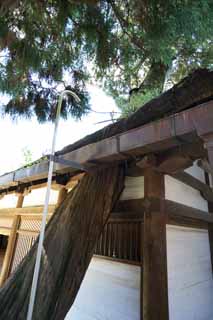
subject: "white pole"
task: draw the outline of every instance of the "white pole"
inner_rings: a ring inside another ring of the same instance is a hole
[[[43,210],[41,227],[39,239],[36,259],[32,284],[29,303],[27,316],[27,320],[32,320],[33,312],[34,307],[39,275],[41,259],[42,255],[43,244],[45,232],[46,222],[48,212],[48,208],[52,178],[54,163],[54,159],[53,159],[55,152],[55,147],[57,134],[60,115],[62,103],[63,99],[66,94],[70,94],[71,95],[79,102],[80,100],[78,96],[73,92],[69,90],[64,90],[61,94],[59,98],[57,109],[54,132],[53,137],[52,143],[51,156],[49,166],[47,185],[45,200],[45,202]]]

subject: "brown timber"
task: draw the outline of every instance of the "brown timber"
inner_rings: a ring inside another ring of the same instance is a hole
[[[152,203],[152,197],[158,198],[158,205],[153,211],[152,207],[147,206],[144,214],[143,245],[143,300],[142,298],[143,306],[143,320],[169,320],[168,301],[167,265],[166,229],[166,224],[167,218],[164,205],[165,190],[164,181],[164,175],[155,171],[151,168],[145,170],[144,182],[145,194],[145,201],[146,199]]]
[[[89,135],[73,144],[66,147],[57,153],[58,155],[73,151],[87,145],[113,136],[156,120],[192,107],[210,100],[213,96],[213,72],[209,71],[206,69],[198,69],[172,88],[144,105],[136,112],[127,118],[119,120],[119,121]]]

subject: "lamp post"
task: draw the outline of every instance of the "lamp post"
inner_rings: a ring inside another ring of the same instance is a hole
[[[27,320],[32,320],[33,312],[35,301],[38,282],[40,268],[42,252],[43,245],[45,232],[46,222],[47,218],[50,193],[54,163],[55,147],[57,134],[61,110],[62,103],[65,95],[69,95],[73,96],[76,101],[80,102],[79,98],[75,93],[70,90],[65,90],[60,94],[59,98],[57,108],[54,131],[53,136],[51,152],[49,164],[48,176],[46,193],[44,206],[43,210],[41,228],[40,232],[37,252],[32,283],[29,303],[27,316]]]

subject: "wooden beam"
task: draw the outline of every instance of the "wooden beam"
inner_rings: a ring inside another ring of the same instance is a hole
[[[37,237],[39,234],[40,230],[31,230],[21,229],[17,231],[17,234],[28,236]]]
[[[177,172],[181,170],[183,170],[193,165],[193,160],[188,156],[187,155],[174,152],[172,153],[167,155],[167,153],[164,153],[164,157],[162,159],[161,157],[160,163],[158,163],[156,170],[160,172],[166,173],[168,174]]]
[[[179,203],[169,200],[165,200],[165,209],[168,215],[168,217],[169,219],[175,217],[180,217],[194,219],[195,221],[199,221],[205,223],[213,223],[213,215],[201,210]]]
[[[142,216],[143,218],[143,211],[144,213],[143,204],[144,200],[142,199],[130,199],[132,200],[128,200],[118,201],[113,209],[114,212],[123,212],[125,215],[125,212],[136,212]]]
[[[189,186],[201,192],[201,194],[207,201],[212,202],[213,202],[213,189],[209,187],[209,186],[193,176],[186,172],[182,171],[174,174],[170,174],[171,176],[179,181],[184,183]]]
[[[143,243],[143,278],[142,282],[143,288],[143,297],[142,301],[143,305],[143,320],[168,320],[169,318],[168,304],[167,261],[166,234],[166,223],[167,219],[164,207],[165,188],[164,183],[164,175],[160,173],[156,172],[152,169],[145,169],[145,198],[152,203],[152,197],[159,199],[158,206],[155,205],[155,211],[152,210],[152,206],[146,208],[144,216]]]
[[[211,133],[213,131],[212,124],[213,119],[212,108],[213,102],[210,101],[201,105],[145,125],[139,124],[133,129],[128,131],[128,127],[122,127],[122,134],[114,132],[111,137],[104,139],[102,135],[98,141],[84,145],[80,144],[74,149],[74,145],[57,154],[67,160],[76,161],[89,169],[95,167],[97,168],[104,164],[111,165],[117,161],[121,161],[130,159],[150,153],[157,153],[189,143],[201,143],[199,127],[205,127],[205,133],[208,129]],[[0,177],[0,181],[1,193],[17,190],[17,186],[14,186],[14,180],[24,184],[26,186],[35,183],[39,180],[41,182],[47,178],[48,168],[48,163],[41,162],[29,168],[20,169],[14,172]],[[74,174],[79,172],[71,168],[63,167],[63,165],[58,164],[55,169],[57,174],[67,172]],[[203,157],[197,153],[197,159]],[[115,126],[119,125],[116,122]]]
[[[157,159],[155,155],[151,153],[151,154],[146,155],[140,160],[136,162],[136,164],[139,168],[144,169],[145,169],[156,166],[157,162]]]
[[[28,206],[30,207],[16,208],[8,208],[0,209],[0,216],[3,215],[7,214],[9,216],[13,215],[32,214],[42,214],[43,210],[43,206]],[[48,208],[48,213],[52,213],[54,211],[55,207],[55,205],[49,205]]]

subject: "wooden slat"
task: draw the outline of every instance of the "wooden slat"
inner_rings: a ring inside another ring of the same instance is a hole
[[[124,221],[128,222],[135,221],[143,221],[143,217],[141,213],[137,212],[130,211],[128,212],[113,212],[111,213],[109,221],[111,222],[121,221],[125,222]]]
[[[171,174],[172,177],[180,181],[197,190],[201,192],[201,194],[207,201],[212,202],[213,202],[213,190],[209,186],[202,182],[198,179],[194,177],[188,173],[183,171],[184,172],[180,172],[173,174]]]
[[[27,213],[29,214],[20,214],[21,218],[25,220],[30,220],[41,221],[42,219],[42,214],[33,214]],[[52,214],[50,212],[47,216],[47,220],[51,218]]]
[[[18,229],[17,234],[30,236],[35,237],[39,235],[39,230],[37,231],[33,230],[29,230],[21,229],[23,230],[19,230]]]
[[[2,215],[6,215],[10,216],[13,215],[30,214],[42,214],[43,210],[43,206],[29,206],[31,207],[15,208],[8,208],[0,209],[0,216]],[[52,213],[54,211],[55,207],[55,205],[49,205],[48,208],[48,213]]]

